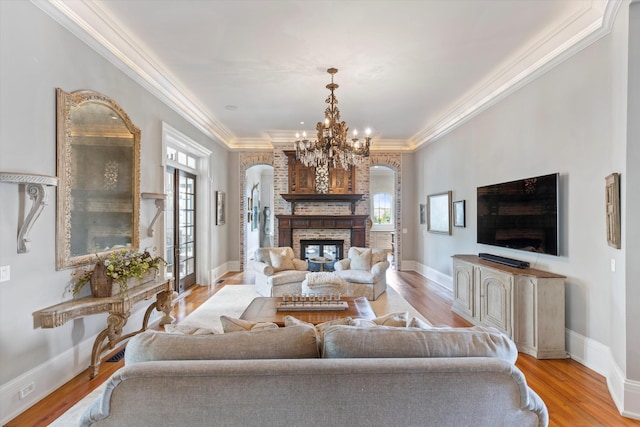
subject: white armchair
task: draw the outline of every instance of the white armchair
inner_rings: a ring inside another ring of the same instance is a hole
[[[386,289],[387,284],[386,279],[386,272],[390,265],[386,258],[387,254],[384,249],[374,248],[370,248],[350,247],[347,258],[335,262],[334,267],[336,273],[347,282],[348,286],[347,295],[356,296],[364,296],[371,300],[377,299]]]
[[[249,267],[256,272],[256,291],[264,296],[281,296],[286,293],[300,293],[303,280],[306,278],[308,266],[307,262],[294,257],[294,253],[291,247],[272,247],[270,248],[260,248],[255,251],[253,260],[249,262]]]

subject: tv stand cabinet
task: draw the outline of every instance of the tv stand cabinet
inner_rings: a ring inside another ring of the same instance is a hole
[[[566,358],[565,341],[565,276],[530,268],[516,268],[484,260],[475,255],[453,255],[453,280],[454,298],[452,310],[475,325],[495,327],[513,339],[519,351],[541,359],[553,359]]]

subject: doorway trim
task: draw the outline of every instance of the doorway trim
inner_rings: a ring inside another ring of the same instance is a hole
[[[239,250],[240,268],[241,272],[245,270],[245,260],[249,254],[245,254],[246,250],[247,239],[245,231],[247,217],[244,213],[248,211],[247,201],[245,196],[245,177],[247,169],[259,165],[266,165],[274,167],[274,158],[273,151],[267,152],[240,152],[239,164],[240,170],[239,169],[240,185],[239,193],[240,207],[240,225],[239,230],[240,236],[240,246]],[[273,197],[279,197],[275,193]],[[275,210],[272,206],[272,212]],[[273,179],[276,179],[275,174]]]
[[[212,151],[198,143],[163,121],[162,126],[162,156],[163,182],[167,166],[190,171],[196,175],[196,222],[198,229],[198,237],[196,243],[196,284],[205,285],[211,285],[210,270],[211,266],[210,251],[212,223],[211,188],[210,164]],[[176,162],[170,161],[167,157],[167,147],[176,148],[192,155],[198,159],[194,170]],[[162,233],[162,242],[163,254],[166,240],[166,231],[163,226]],[[166,191],[167,183],[162,182]]]

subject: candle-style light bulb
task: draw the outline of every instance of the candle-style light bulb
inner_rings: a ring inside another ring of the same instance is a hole
[[[357,137],[358,132],[356,128],[355,130],[354,128],[353,133],[354,138]]]
[[[300,135],[299,133],[296,133],[296,139],[299,139]]]
[[[303,131],[303,135],[302,133],[304,139],[305,137],[306,139],[307,134],[306,136],[306,131]]]
[[[369,128],[368,127],[365,131],[365,132],[367,136],[370,136],[371,132],[371,129]]]

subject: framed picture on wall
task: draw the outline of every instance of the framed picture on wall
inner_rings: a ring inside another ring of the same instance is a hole
[[[456,227],[465,227],[465,200],[461,200],[453,202],[453,225]]]
[[[451,235],[452,231],[451,222],[451,201],[452,191],[428,195],[427,200],[427,230],[432,233],[445,234]]]
[[[221,225],[225,224],[225,192],[220,191],[216,191],[216,225]]]
[[[621,226],[620,203],[620,173],[613,173],[605,178],[606,186],[606,223],[607,241],[610,246],[620,250],[621,247]]]

